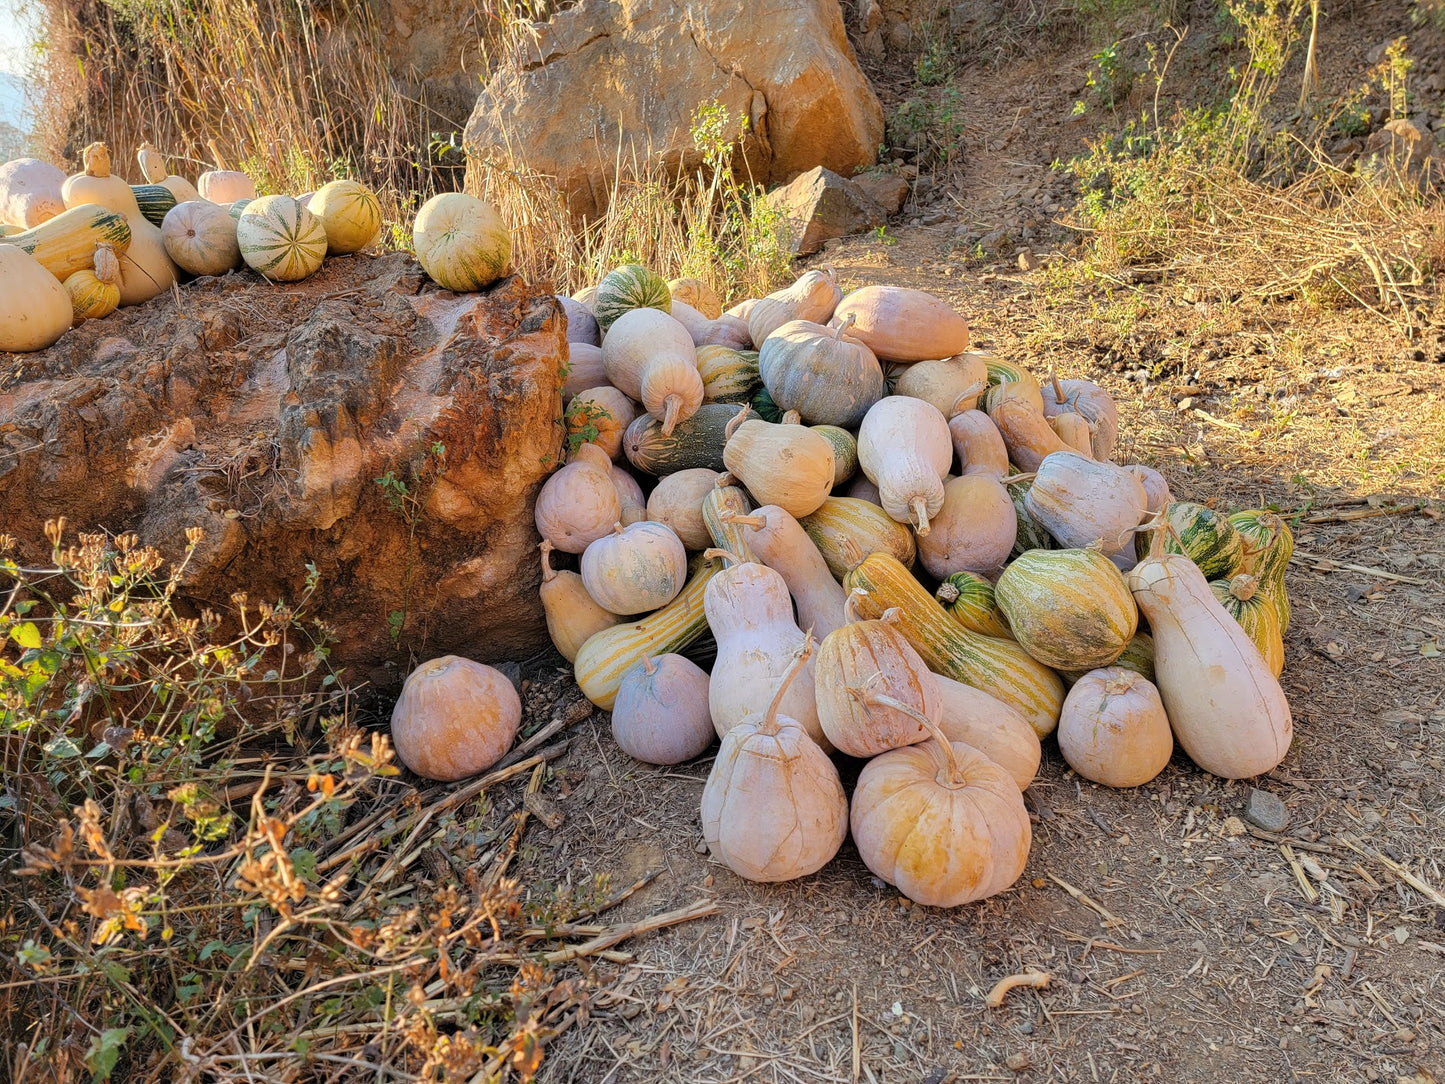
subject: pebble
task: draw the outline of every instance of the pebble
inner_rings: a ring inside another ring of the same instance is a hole
[[[1289,812],[1282,800],[1272,793],[1251,787],[1244,815],[1245,819],[1268,832],[1283,832],[1289,821]]]
[[[1024,249],[1019,253],[1017,262],[1020,270],[1024,272],[1031,272],[1037,269],[1040,265],[1040,261],[1036,255],[1029,249]]]
[[[1187,396],[1179,400],[1177,406],[1177,410],[1181,412],[1188,411],[1194,406],[1196,401],[1194,397]]]
[[[1015,1072],[1021,1072],[1029,1067],[1031,1063],[1027,1054],[1023,1053],[1015,1053],[1007,1056],[1005,1064],[1011,1070]]]

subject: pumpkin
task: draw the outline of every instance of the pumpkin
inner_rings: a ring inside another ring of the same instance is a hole
[[[695,349],[685,329],[668,314],[649,307],[639,307],[623,313],[609,326],[602,348],[603,360],[610,382],[630,397],[641,402],[649,413],[662,419],[662,435],[669,436],[680,422],[696,413],[703,400],[703,382],[697,369]]]
[[[1029,818],[1019,789],[1011,774],[977,750],[961,743],[951,743],[934,723],[895,700],[891,706],[917,716],[931,736],[925,743],[884,752],[863,766],[852,798],[851,831],[861,859],[876,876],[896,887],[907,898],[926,906],[954,907],[1002,892],[1016,881],[1026,865],[1031,839]],[[892,697],[874,697],[884,704]]]
[[[534,509],[535,522],[539,534],[557,549],[569,553],[583,553],[593,541],[609,533],[621,518],[621,503],[611,476],[611,462],[604,451],[594,445],[582,444],[571,460],[548,478],[538,494]]]
[[[629,463],[640,471],[660,477],[682,470],[703,467],[717,471],[724,470],[724,451],[730,428],[742,408],[729,404],[703,404],[692,416],[678,423],[670,435],[663,435],[663,422],[649,413],[640,414],[629,426],[623,437],[623,451]]]
[[[738,413],[737,426],[728,437],[722,454],[726,468],[740,480],[760,503],[778,505],[797,519],[814,512],[828,497],[833,484],[835,468],[832,446],[827,438],[802,425],[787,421],[775,424],[757,420],[743,420],[747,407],[741,407]]]
[[[696,349],[696,363],[704,388],[704,403],[740,404],[749,402],[762,385],[758,353],[751,350],[737,350],[722,346],[703,346]]]
[[[931,576],[942,579],[955,572],[964,571],[996,574],[1008,560],[1016,540],[1017,521],[1009,494],[999,479],[985,474],[974,474],[949,479],[944,485],[944,499],[938,512],[931,518],[929,533],[919,535],[917,542],[919,559]]]
[[[942,714],[941,700],[935,677],[896,627],[899,612],[893,608],[874,621],[860,618],[851,595],[845,604],[846,623],[828,634],[819,649],[815,677],[818,717],[825,734],[836,749],[850,756],[867,757],[927,739],[929,733],[919,716],[937,724]],[[867,696],[870,691],[881,692],[913,709],[913,715]]]
[[[1245,556],[1236,568],[1243,571],[1247,566],[1259,579],[1259,591],[1273,601],[1276,610],[1281,634],[1287,631],[1290,623],[1290,606],[1285,585],[1285,576],[1294,548],[1292,532],[1281,516],[1265,510],[1243,510],[1230,515],[1229,519],[1245,547]]]
[[[1012,633],[1003,615],[997,606],[994,585],[984,578],[968,571],[960,571],[946,576],[935,592],[935,596],[954,619],[965,628],[983,635],[1002,638],[1012,638]]]
[[[66,176],[62,170],[52,164],[33,158],[20,158],[0,164],[0,222],[28,229],[49,221],[66,210],[63,193]]]
[[[443,288],[457,292],[475,292],[486,288],[506,274],[511,262],[512,244],[509,231],[495,208],[480,199],[460,192],[438,194],[425,202],[418,212],[413,226],[413,248],[420,264],[430,278]]]
[[[646,497],[636,479],[620,465],[612,464],[609,473],[618,496],[621,509],[619,520],[624,527],[647,520],[646,507]]]
[[[868,346],[880,360],[911,362],[952,357],[964,353],[969,346],[968,323],[944,301],[924,291],[894,286],[873,285],[854,291],[842,299],[832,317],[841,324],[851,315],[855,321],[852,334]]]
[[[1008,452],[998,428],[984,411],[964,410],[950,417],[948,424],[954,450],[960,462],[962,475],[986,475],[1001,480],[1010,474]]]
[[[711,285],[701,279],[693,277],[683,277],[670,280],[667,284],[669,294],[673,301],[685,303],[702,314],[707,320],[717,320],[722,314],[721,302]]]
[[[1098,460],[1109,460],[1112,456],[1118,433],[1118,418],[1117,407],[1111,395],[1096,383],[1085,380],[1060,380],[1054,375],[1042,387],[1042,412],[1046,418],[1052,419],[1061,416],[1077,416],[1086,422],[1090,442],[1089,455]]]
[[[34,257],[16,245],[0,242],[0,351],[25,352],[40,350],[53,344],[73,325],[73,305],[67,289]]]
[[[236,222],[236,241],[242,257],[248,266],[270,280],[284,282],[301,281],[321,268],[327,249],[327,239],[324,227],[316,217],[289,196],[275,195],[251,200]]]
[[[1163,518],[1151,523],[1149,529],[1139,532],[1134,539],[1137,556],[1147,555],[1160,541],[1163,553],[1182,553],[1195,562],[1208,580],[1230,576],[1243,565],[1248,547],[1227,515],[1193,502],[1175,501],[1165,506]]]
[[[1135,528],[1146,513],[1147,498],[1142,485],[1132,473],[1111,463],[1096,462],[1071,450],[1050,454],[1041,464],[1024,498],[1024,503],[1031,517],[1041,525],[1065,548],[1084,548],[1098,543],[1106,556],[1118,553],[1131,544]]]
[[[68,210],[87,204],[93,204],[126,216],[131,221],[141,216],[133,191],[124,179],[111,173],[111,161],[106,144],[97,142],[89,145],[82,150],[83,171],[67,178],[62,187],[62,198]]]
[[[177,266],[191,275],[220,275],[236,267],[242,261],[237,239],[237,225],[226,208],[207,201],[198,200],[178,204],[167,213],[161,227],[162,241],[168,255]]]
[[[988,375],[984,356],[965,352],[957,356],[922,361],[903,367],[890,393],[922,399],[932,404],[947,418],[952,419],[956,414],[976,408],[988,385]]]
[[[460,657],[448,655],[419,665],[408,677],[391,715],[391,738],[400,760],[415,773],[430,780],[451,781],[480,773],[495,764],[512,745],[522,720],[519,694],[506,676],[494,668]]]
[[[63,285],[71,300],[73,323],[77,326],[86,319],[103,317],[115,311],[120,302],[121,271],[119,262],[111,246],[102,244],[96,247],[93,269],[82,269],[67,277]]]
[[[846,622],[844,592],[830,572],[824,559],[808,535],[795,518],[777,506],[766,505],[748,514],[724,513],[722,518],[741,528],[745,543],[759,561],[782,576],[795,603],[799,627],[819,638],[827,637]]]
[[[759,348],[774,331],[788,322],[798,320],[822,324],[828,321],[842,295],[833,272],[829,269],[815,269],[804,273],[790,286],[774,292],[759,300],[751,307],[746,316],[752,342]]]
[[[618,746],[631,757],[644,763],[670,765],[690,760],[706,751],[716,737],[708,710],[709,675],[685,656],[670,653],[652,657],[644,654],[639,664],[627,671],[621,680],[611,715],[611,729]]]
[[[1069,765],[1082,778],[1115,788],[1139,787],[1156,777],[1166,766],[1173,752],[1173,737],[1160,695],[1152,682],[1128,669],[1108,667],[1089,671],[1076,682],[1065,700],[1057,733],[1060,751]]]
[[[581,647],[593,635],[620,622],[622,617],[598,605],[588,592],[580,574],[566,570],[553,570],[549,557],[554,548],[549,541],[540,542],[542,575],[540,594],[549,635],[558,652],[569,662],[574,662]]]
[[[638,264],[628,264],[614,268],[598,285],[593,310],[600,328],[604,336],[610,331],[612,324],[627,312],[640,308],[652,308],[668,314],[671,307],[671,298],[666,281],[653,272]]]
[[[887,554],[872,553],[847,574],[844,589],[864,588],[868,595],[859,601],[858,610],[864,617],[878,617],[891,606],[900,608],[899,629],[932,671],[974,686],[1017,709],[1042,738],[1054,729],[1064,696],[1063,681],[1051,670],[1035,660],[1014,640],[983,636],[964,628],[945,612],[908,570]]]
[[[579,342],[569,342],[568,354],[562,391],[564,403],[582,391],[609,384],[600,348]]]
[[[1210,587],[1216,598],[1244,630],[1263,656],[1272,674],[1278,678],[1282,672],[1284,661],[1284,651],[1278,610],[1273,599],[1260,590],[1261,580],[1250,573],[1242,573],[1224,581],[1211,581]]]
[[[803,673],[811,655],[807,646],[792,661],[763,712],[752,714],[726,733],[703,790],[701,812],[704,840],[712,856],[746,879],[764,882],[791,880],[818,871],[837,853],[848,831],[848,804],[835,766],[784,707],[792,682]]]
[[[569,438],[595,444],[615,460],[621,455],[623,433],[639,413],[632,400],[616,387],[606,385],[582,390],[570,398],[564,419]]]
[[[63,281],[75,272],[92,266],[96,245],[110,244],[118,255],[131,245],[132,233],[129,221],[125,216],[95,205],[83,205],[66,211],[34,228],[6,235],[0,244],[15,247],[31,255],[58,281]]]
[[[995,587],[995,599],[1015,639],[1037,660],[1057,669],[1084,670],[1110,665],[1120,656],[1138,627],[1138,611],[1121,573],[1109,559],[1095,549],[1032,550],[1015,559],[1002,573]]]
[[[600,332],[595,318],[590,309],[574,299],[563,295],[556,295],[557,300],[564,310],[567,323],[567,339],[570,344],[582,344],[594,347],[600,347]]]
[[[814,512],[798,521],[822,556],[831,574],[840,581],[856,562],[849,562],[849,542],[862,557],[875,552],[885,552],[905,566],[912,567],[916,553],[913,533],[904,525],[894,520],[875,503],[852,497],[830,497]]]
[[[221,169],[202,172],[197,181],[197,190],[200,198],[222,205],[229,205],[239,200],[254,200],[257,195],[254,181],[243,172]]]
[[[1247,778],[1267,772],[1282,762],[1294,734],[1289,705],[1267,662],[1247,634],[1216,599],[1199,567],[1185,555],[1156,552],[1142,559],[1126,579],[1141,612],[1148,621],[1154,642],[1156,683],[1177,742],[1199,767],[1223,778]]]
[[[962,743],[976,749],[1008,772],[1021,791],[1029,786],[1037,773],[1042,757],[1041,742],[1031,725],[1018,711],[987,693],[936,673],[934,679],[939,692],[941,704],[940,730],[951,743]]]
[[[834,331],[821,324],[795,319],[780,326],[762,342],[759,353],[759,373],[772,398],[783,410],[796,410],[805,422],[850,427],[857,426],[872,405],[884,396],[883,373],[877,359],[865,345],[847,334],[848,322]]]
[[[684,545],[666,525],[643,520],[627,526],[617,523],[612,532],[593,540],[582,554],[581,575],[590,595],[602,607],[615,613],[629,615],[660,609],[677,596],[684,584],[687,570],[687,558]]]
[[[703,550],[714,544],[703,519],[702,499],[714,488],[720,476],[718,472],[707,468],[693,468],[670,474],[659,481],[648,498],[646,506],[648,519],[665,525],[672,529],[688,550]]]
[[[944,479],[952,465],[953,451],[947,420],[932,404],[905,396],[888,396],[876,402],[863,419],[858,436],[860,466],[866,476],[878,486],[882,507],[894,520],[912,525],[919,537],[928,535],[931,518],[941,510],[944,499]]]
[[[591,702],[605,710],[612,709],[623,676],[645,653],[658,654],[680,651],[708,631],[708,626],[703,608],[703,596],[707,584],[720,567],[719,562],[700,559],[691,566],[688,582],[671,603],[640,621],[624,622],[595,634],[587,640],[577,654],[574,671],[578,686]]]
[[[705,556],[722,556],[730,565],[711,579],[704,593],[704,611],[718,648],[709,689],[709,705],[713,722],[720,737],[752,716],[762,714],[808,638],[794,620],[791,599],[782,575],[756,562],[738,561],[735,554],[710,549]],[[810,650],[781,699],[781,709],[826,750],[832,749],[819,723],[816,699],[813,656]]]
[[[367,186],[353,180],[335,180],[324,185],[316,191],[307,204],[307,209],[320,220],[327,236],[327,255],[340,255],[358,252],[372,244],[380,234],[382,225],[381,209],[377,198]]]

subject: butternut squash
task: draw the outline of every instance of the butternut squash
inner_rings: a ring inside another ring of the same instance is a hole
[[[944,479],[952,465],[953,449],[947,419],[933,406],[922,400],[897,395],[880,399],[865,415],[858,436],[860,466],[866,476],[878,486],[882,507],[894,520],[910,524],[921,539],[929,533],[931,518],[941,510],[944,499]]]
[[[646,306],[627,310],[609,326],[602,348],[603,360],[610,382],[631,398],[640,401],[648,412],[662,419],[662,434],[668,437],[679,422],[692,416],[702,404],[704,391],[701,377],[697,369],[695,348],[685,328],[665,312]]]
[[[777,505],[765,505],[746,515],[724,513],[723,517],[742,529],[743,535],[758,560],[782,576],[796,606],[798,625],[816,638],[825,638],[846,623],[844,592],[810,537],[796,519]]]

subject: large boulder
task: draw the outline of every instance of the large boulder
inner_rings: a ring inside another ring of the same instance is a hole
[[[238,590],[256,602],[299,599],[311,574],[321,583],[310,608],[334,630],[333,660],[378,685],[395,685],[411,659],[454,653],[485,661],[522,658],[547,642],[539,601],[532,500],[560,451],[560,371],[567,351],[561,306],[514,277],[481,295],[455,295],[432,286],[409,256],[394,255],[333,260],[301,287],[277,288],[246,272],[202,280],[153,302],[83,324],[42,354],[5,356],[0,365],[0,523],[29,559],[47,557],[44,522],[63,515],[73,530],[132,531],[173,559],[182,555],[191,526],[205,532],[185,571],[184,591],[194,604],[219,608]]]
[[[778,211],[787,231],[787,244],[793,256],[811,254],[822,248],[826,241],[881,226],[887,222],[888,212],[860,186],[828,169],[818,166],[768,194],[767,201]]]
[[[673,0],[584,0],[536,27],[536,35],[493,75],[478,100],[466,130],[469,184],[477,184],[476,171],[489,165],[524,166],[554,178],[575,214],[594,215],[605,207],[619,158],[693,168],[702,160],[690,131],[698,106],[715,101],[727,110],[731,128],[722,134],[742,141],[751,176],[761,182],[782,183],[820,164],[845,176],[874,161],[884,131],[882,110],[848,43],[838,0]]]

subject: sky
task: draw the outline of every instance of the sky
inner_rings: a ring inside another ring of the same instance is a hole
[[[19,76],[25,73],[31,58],[30,44],[34,36],[34,26],[28,10],[23,13],[17,0],[0,0],[0,76],[6,75]],[[24,129],[28,128],[23,87],[16,79],[0,77],[0,121]]]

